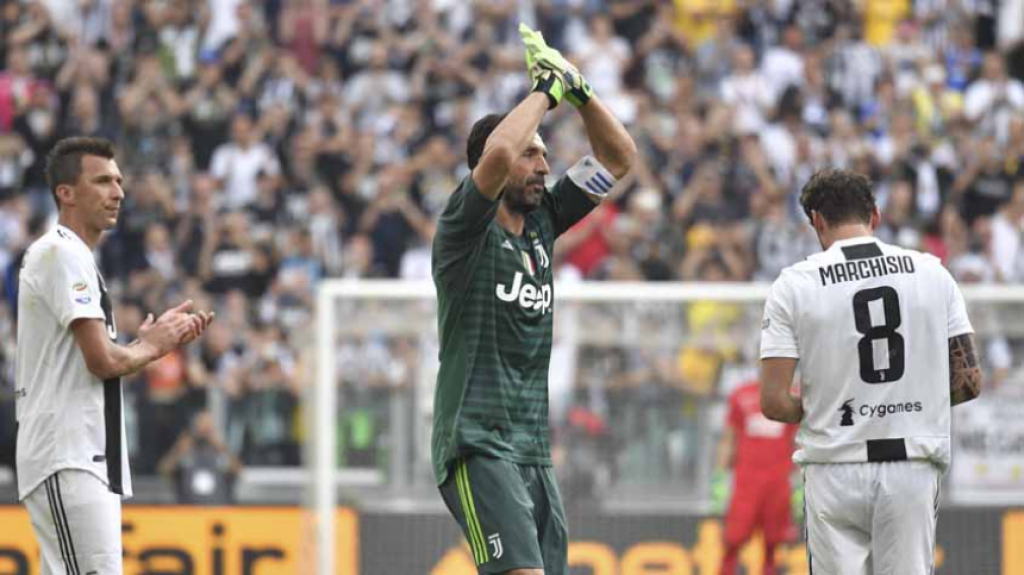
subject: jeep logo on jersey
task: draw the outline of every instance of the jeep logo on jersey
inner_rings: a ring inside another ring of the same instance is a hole
[[[523,283],[523,272],[516,272],[510,289],[500,282],[496,287],[496,295],[501,301],[512,302],[518,301],[519,306],[525,309],[540,310],[542,314],[551,312],[552,296],[552,290],[550,285],[544,285],[539,288],[531,283]]]

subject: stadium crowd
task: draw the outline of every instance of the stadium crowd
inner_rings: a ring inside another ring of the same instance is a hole
[[[42,174],[46,153],[57,139],[70,135],[104,136],[117,142],[128,193],[118,226],[99,249],[102,271],[116,295],[119,337],[130,341],[144,315],[188,296],[219,315],[201,346],[168,357],[138,375],[130,386],[133,466],[140,473],[153,473],[195,414],[209,406],[223,424],[225,443],[248,465],[297,465],[301,433],[299,395],[310,374],[307,338],[314,284],[322,278],[427,278],[434,219],[466,170],[463,150],[470,124],[484,113],[506,110],[529,89],[516,25],[530,21],[574,62],[639,143],[642,163],[622,186],[624,192],[562,238],[557,255],[564,275],[599,280],[773,280],[782,268],[819,249],[795,198],[802,183],[816,167],[835,164],[871,174],[883,208],[882,239],[933,252],[964,282],[1021,283],[1024,271],[1024,2],[972,0],[495,0],[467,2],[452,0],[3,0],[0,9],[0,266],[4,304],[0,310],[0,451],[11,444],[16,275],[23,250],[54,221],[54,205]],[[543,126],[555,175],[584,154],[587,141],[571,111],[559,108]],[[395,369],[397,353],[366,347],[340,354],[366,372],[369,386],[401,386],[410,369]]]

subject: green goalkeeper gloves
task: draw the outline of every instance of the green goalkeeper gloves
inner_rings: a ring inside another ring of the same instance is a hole
[[[533,82],[532,91],[543,93],[548,97],[549,103],[548,110],[553,109],[561,102],[565,91],[563,82],[560,76],[550,70],[542,69],[538,68],[535,73],[531,74]]]
[[[538,75],[544,70],[552,71],[560,78],[565,92],[565,98],[574,106],[578,108],[586,104],[593,95],[593,90],[580,73],[577,68],[565,59],[559,51],[547,45],[541,33],[533,30],[522,22],[518,28],[526,49],[526,61],[529,73],[536,87]]]
[[[719,470],[714,472],[710,483],[709,512],[710,515],[724,515],[726,511],[731,497],[732,485],[732,479],[729,472],[725,470]]]
[[[798,524],[804,521],[805,502],[804,485],[801,483],[793,488],[790,500],[791,512],[791,516],[794,522]]]

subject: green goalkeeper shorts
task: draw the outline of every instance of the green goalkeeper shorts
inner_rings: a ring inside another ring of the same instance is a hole
[[[483,575],[497,574],[516,569],[543,569],[545,575],[566,575],[568,571],[567,558],[568,534],[561,499],[551,467],[521,465],[505,460],[475,455],[454,461],[447,479],[439,488],[445,503],[465,534],[479,573]]]

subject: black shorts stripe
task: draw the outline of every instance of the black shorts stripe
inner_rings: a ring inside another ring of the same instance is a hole
[[[871,242],[850,246],[845,246],[841,248],[845,258],[850,261],[863,259],[867,259],[875,257],[881,257],[883,253],[877,243]]]
[[[67,546],[62,524],[60,520],[60,516],[57,510],[55,498],[52,485],[52,476],[43,482],[47,492],[47,497],[58,541],[62,561],[65,567],[65,571],[70,574],[74,573],[73,568],[69,562]]]
[[[903,461],[908,460],[905,441],[903,438],[895,438],[891,439],[886,439],[870,440],[866,441],[867,453],[868,462],[880,462]]]
[[[54,488],[57,498],[57,504],[66,535],[69,552],[69,561],[74,567],[74,574],[77,575],[81,572],[77,562],[77,554],[73,544],[73,540],[63,501],[62,492],[59,477],[56,473],[53,477],[54,483]]]

